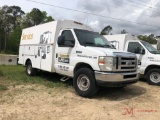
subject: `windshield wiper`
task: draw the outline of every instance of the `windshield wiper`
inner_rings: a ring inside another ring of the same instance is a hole
[[[108,45],[97,44],[90,42],[84,42],[83,44],[84,46],[88,46],[101,47],[112,48],[112,46]]]
[[[158,51],[151,51],[151,53],[156,54],[160,54]]]
[[[106,45],[96,44],[96,46],[108,48],[112,48],[112,46],[108,45]]]
[[[82,45],[87,46],[93,46],[95,44],[91,42],[83,42]]]
[[[104,45],[104,47],[111,48],[113,47],[109,45]]]

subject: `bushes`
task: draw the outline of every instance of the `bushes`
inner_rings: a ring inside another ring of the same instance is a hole
[[[0,69],[0,77],[3,77],[4,75],[2,71]]]

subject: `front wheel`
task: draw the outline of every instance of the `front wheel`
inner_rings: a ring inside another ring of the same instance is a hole
[[[146,75],[146,78],[149,84],[154,85],[160,85],[160,69],[155,68],[150,70],[149,70]]]
[[[78,94],[79,95],[85,97],[92,97],[98,90],[98,85],[96,83],[95,76],[94,78],[94,73],[91,69],[87,68],[82,68],[76,71],[73,79],[73,83],[75,90]]]

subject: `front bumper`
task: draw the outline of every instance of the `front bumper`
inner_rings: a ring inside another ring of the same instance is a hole
[[[125,86],[129,84],[132,84],[137,82],[139,78],[139,73],[138,71],[134,72],[124,73],[111,73],[105,72],[95,71],[95,77],[98,84],[98,85],[103,86],[114,87],[121,86]]]

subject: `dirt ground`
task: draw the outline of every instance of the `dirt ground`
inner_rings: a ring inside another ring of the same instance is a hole
[[[101,88],[95,97],[91,99],[83,98],[77,95],[72,87],[66,88],[48,88],[42,85],[26,85],[10,86],[8,90],[4,91],[0,91],[0,119],[3,120],[158,120],[160,117],[160,87],[156,86],[151,86],[144,82],[141,81],[137,83],[120,90],[111,88]]]

